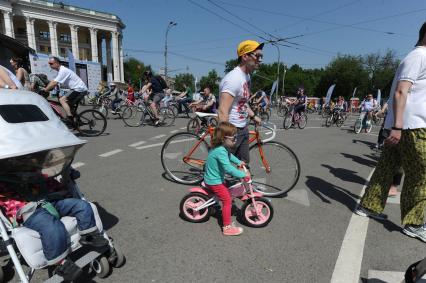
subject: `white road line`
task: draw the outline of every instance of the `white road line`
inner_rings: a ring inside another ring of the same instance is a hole
[[[143,149],[155,147],[163,145],[165,143],[155,143],[157,144],[153,144],[137,147],[135,148],[139,150],[142,149]]]
[[[121,152],[124,150],[121,149],[115,149],[117,150],[113,150],[99,155],[101,157],[108,157]]]
[[[174,130],[169,132],[172,134],[176,133],[180,130]]]
[[[74,169],[81,167],[85,165],[85,163],[81,162],[75,162],[77,163],[73,163],[72,166]]]
[[[150,138],[150,140],[160,139],[161,138],[167,136],[164,134],[160,134],[162,135],[158,135]]]
[[[183,130],[187,128],[185,127],[182,127],[178,129]]]
[[[358,283],[360,278],[361,265],[363,257],[363,252],[368,228],[369,218],[367,217],[363,217],[353,214],[351,218],[344,237],[330,282],[333,283],[339,283],[343,282],[348,283]],[[363,187],[360,196],[364,194],[365,189],[374,171],[374,168],[368,177],[366,182]]]
[[[390,271],[368,270],[368,282],[375,283],[383,282],[390,283],[400,283],[405,282],[404,276],[406,272]],[[417,282],[421,283],[425,283],[426,281],[426,276],[424,276]]]
[[[141,141],[128,145],[130,147],[136,147],[146,143],[146,141]]]

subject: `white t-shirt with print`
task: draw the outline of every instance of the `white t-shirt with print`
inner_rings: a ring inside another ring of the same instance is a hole
[[[55,79],[53,80],[61,84],[64,88],[68,88],[79,92],[87,91],[87,88],[85,84],[81,79],[81,78],[77,76],[74,72],[67,68],[63,66],[60,66],[58,73]]]
[[[250,89],[249,85],[250,81],[250,76],[241,70],[240,66],[237,66],[223,78],[220,84],[219,89],[220,93],[226,92],[227,93],[234,97],[234,98],[229,114],[229,122],[237,127],[241,128],[246,126],[248,114],[247,109],[247,104],[250,97]]]
[[[409,91],[403,117],[403,129],[409,129],[426,128],[426,47],[420,46],[410,52],[403,60],[400,64],[396,72],[391,88],[388,110],[388,114],[385,123],[385,128],[390,129],[394,124],[393,101],[397,83],[400,81],[408,81],[413,84]]]

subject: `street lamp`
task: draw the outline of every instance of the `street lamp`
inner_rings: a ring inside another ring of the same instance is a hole
[[[174,26],[178,25],[177,24],[176,22],[170,21],[167,28],[165,36],[165,50],[164,54],[165,60],[165,65],[164,70],[165,78],[167,78],[167,39],[169,30]]]

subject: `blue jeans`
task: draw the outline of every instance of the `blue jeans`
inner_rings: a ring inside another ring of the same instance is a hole
[[[184,111],[188,113],[189,111],[188,105],[192,102],[192,99],[187,97],[184,98],[180,100],[178,100],[178,106],[179,104],[178,110],[179,108],[179,113],[185,112]]]
[[[112,110],[115,111],[119,104],[122,100],[121,98],[116,98],[112,101],[111,105],[112,103]]]
[[[30,229],[37,231],[40,235],[44,255],[48,261],[56,258],[63,254],[68,248],[70,243],[68,234],[63,223],[52,215],[45,208],[40,207],[24,222],[24,226]],[[76,217],[78,228],[81,234],[89,233],[97,230],[97,228],[94,216],[93,211],[89,203],[80,199],[69,198],[51,202],[58,212],[61,217],[66,216],[71,216]]]

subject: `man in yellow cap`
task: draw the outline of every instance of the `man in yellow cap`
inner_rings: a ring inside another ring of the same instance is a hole
[[[238,66],[236,67],[223,78],[219,86],[220,96],[218,114],[220,122],[228,121],[237,127],[237,141],[233,151],[236,156],[248,164],[250,160],[249,155],[249,133],[247,123],[247,118],[251,118],[260,124],[261,119],[255,115],[248,105],[248,101],[251,96],[250,89],[250,74],[257,69],[262,61],[263,55],[262,49],[264,44],[251,40],[247,40],[240,43],[237,48],[238,62]]]

